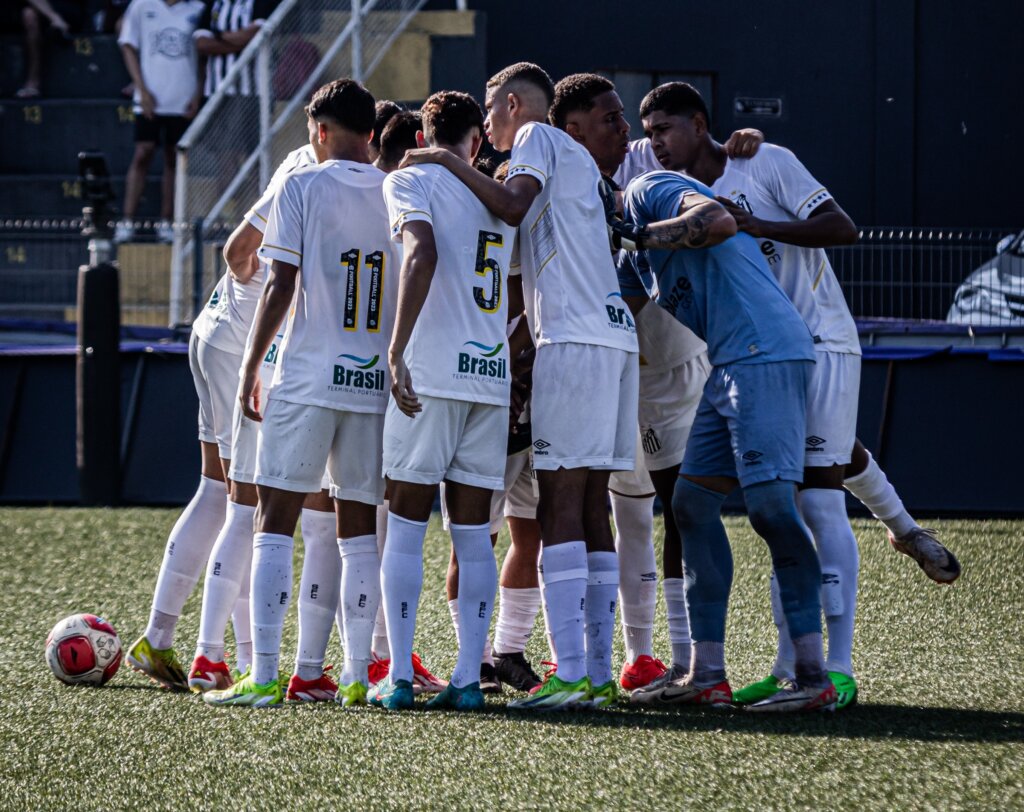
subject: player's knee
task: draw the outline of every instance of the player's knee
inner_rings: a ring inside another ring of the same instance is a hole
[[[724,495],[710,490],[683,477],[679,477],[672,498],[672,510],[677,528],[682,532],[693,527],[720,521],[722,504],[724,500]]]
[[[807,535],[797,507],[795,489],[792,482],[780,480],[760,483],[744,488],[744,495],[751,524],[755,531],[763,538],[769,540],[794,534]]]

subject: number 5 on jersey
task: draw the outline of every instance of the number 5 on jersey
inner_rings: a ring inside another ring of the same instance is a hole
[[[350,249],[341,255],[340,262],[346,274],[343,322],[343,329],[351,331],[358,330],[359,275],[360,255],[359,249]],[[376,332],[380,331],[381,315],[380,309],[382,299],[384,264],[384,255],[382,251],[374,251],[366,256],[365,264],[370,270],[369,288],[365,326],[366,332]]]
[[[496,260],[487,256],[488,247],[502,248],[503,244],[503,236],[492,232],[480,231],[478,238],[478,248],[476,257],[475,272],[478,276],[485,277],[489,271],[492,275],[489,295],[483,287],[473,287],[474,301],[479,308],[488,313],[493,313],[498,311],[501,301],[501,269]]]

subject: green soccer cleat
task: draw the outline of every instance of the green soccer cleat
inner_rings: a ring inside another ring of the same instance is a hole
[[[841,672],[829,671],[828,675],[837,692],[836,710],[840,710],[852,706],[857,702],[858,694],[858,688],[854,678]]]
[[[450,682],[441,692],[427,702],[426,709],[433,710],[478,711],[485,707],[485,699],[479,682],[473,682],[461,688],[456,687]]]
[[[188,681],[185,671],[181,665],[174,648],[154,649],[144,635],[132,644],[125,656],[125,664],[134,670],[145,675],[160,686],[176,692],[189,690]]]
[[[777,693],[780,689],[781,681],[773,675],[769,676],[757,682],[752,683],[733,693],[733,703],[737,705],[747,705],[759,702]]]
[[[618,703],[619,699],[619,688],[617,682],[613,679],[599,686],[591,688],[587,696],[587,700],[591,708],[607,708],[612,707]]]
[[[250,672],[243,678],[227,689],[216,691],[209,691],[203,694],[203,701],[212,705],[236,705],[260,708],[277,707],[283,706],[284,700],[284,690],[279,679],[272,680],[264,684],[256,683]]]
[[[344,708],[367,704],[367,688],[362,682],[356,681],[347,685],[339,685],[335,697],[335,701]]]
[[[413,683],[408,680],[400,679],[393,682],[390,675],[378,682],[369,696],[369,704],[389,710],[409,710],[415,707]]]
[[[553,673],[541,687],[527,697],[515,700],[509,703],[507,707],[513,710],[534,710],[541,711],[578,709],[584,703],[591,690],[589,677],[584,677],[574,682],[567,682]]]

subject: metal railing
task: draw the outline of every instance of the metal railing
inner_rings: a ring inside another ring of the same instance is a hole
[[[330,80],[347,75],[362,81],[371,75],[398,35],[402,32],[426,0],[283,0],[238,59],[178,144],[175,205],[176,234],[172,249],[169,318],[171,324],[187,320],[197,274],[192,267],[195,246],[188,241],[193,233],[207,231],[212,224],[221,221],[236,223],[269,181],[274,168],[287,153],[307,140],[303,108],[315,88]],[[257,92],[247,96],[236,92],[244,77]],[[205,268],[199,276],[202,285],[211,284]]]

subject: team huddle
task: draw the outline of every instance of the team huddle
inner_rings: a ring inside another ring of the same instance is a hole
[[[646,138],[631,142],[622,104],[609,79],[577,73],[556,83],[537,65],[517,62],[488,80],[484,111],[467,93],[434,93],[415,114],[374,98],[347,78],[322,86],[307,106],[309,144],[290,153],[224,248],[229,268],[193,328],[189,358],[199,395],[200,487],[168,538],[146,632],[129,648],[125,662],[168,688],[199,691],[208,704],[266,707],[289,701],[411,709],[418,693],[434,693],[427,708],[477,710],[505,685],[522,693],[508,707],[525,711],[608,707],[624,697],[639,705],[741,705],[754,712],[834,710],[857,701],[852,655],[859,555],[844,503],[848,490],[888,527],[890,542],[942,584],[959,576],[957,559],[908,514],[886,476],[855,437],[861,354],[858,333],[823,248],[857,240],[857,227],[793,154],[748,129],[714,142],[707,105],[691,85],[674,81],[651,90],[639,108]],[[779,636],[777,660],[766,678],[733,692],[727,677],[723,643],[733,561],[721,512],[724,499],[739,486],[752,524],[771,551],[770,601]],[[439,487],[452,549],[446,589],[459,647],[449,680],[432,675],[414,648],[427,525]],[[300,520],[305,548],[298,598],[298,648],[290,680],[279,677],[282,632],[293,589],[293,534]],[[653,655],[657,577],[653,536],[655,495],[664,509],[663,589],[672,654],[668,666]],[[177,618],[206,568],[195,660],[183,669],[173,647]],[[552,657],[542,680],[524,654],[541,607]],[[323,665],[335,623],[345,652],[337,681]],[[499,572],[492,545],[507,521],[512,544]],[[612,669],[616,612],[621,614],[626,662]],[[485,138],[510,159],[500,167],[478,157]],[[224,661],[228,619],[235,625],[236,668]]]

